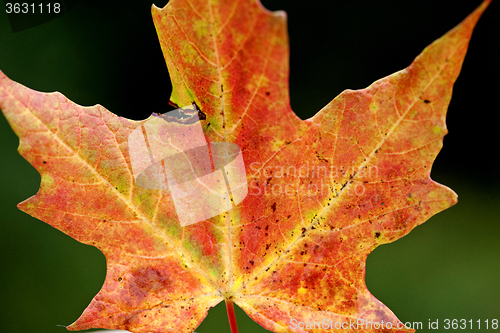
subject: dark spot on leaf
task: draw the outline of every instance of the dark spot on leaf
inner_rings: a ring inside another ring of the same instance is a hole
[[[376,232],[375,235],[376,238],[379,238],[381,234],[380,232]]]
[[[200,109],[198,112],[198,116],[200,120],[205,120],[206,118],[206,114],[201,111]]]
[[[426,99],[425,98],[424,103],[429,104],[430,102],[430,100]]]
[[[122,277],[119,277],[118,280],[118,282],[121,282],[122,281]]]
[[[271,206],[271,207],[274,213],[276,210],[276,202],[274,202]]]
[[[266,95],[269,96],[270,94],[269,90],[268,92],[267,90]]]

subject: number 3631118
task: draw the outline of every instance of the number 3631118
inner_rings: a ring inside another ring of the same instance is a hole
[[[6,3],[5,6],[7,15],[8,14],[57,14],[61,12],[61,4],[59,3]]]

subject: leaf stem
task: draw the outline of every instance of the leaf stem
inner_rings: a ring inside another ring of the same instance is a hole
[[[231,333],[238,333],[237,323],[234,308],[234,304],[232,300],[231,299],[227,299],[225,300],[228,317],[230,328]]]

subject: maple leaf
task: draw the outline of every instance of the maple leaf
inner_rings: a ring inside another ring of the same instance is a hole
[[[108,271],[104,285],[80,318],[67,329],[109,328],[143,332],[193,332],[211,308],[224,299],[231,310],[233,301],[264,328],[277,332],[306,331],[299,327],[292,330],[292,323],[323,322],[344,324],[359,320],[374,323],[390,322],[397,332],[407,332],[393,313],[369,293],[364,282],[366,256],[377,246],[398,239],[436,213],[456,203],[456,193],[430,179],[430,169],[446,135],[445,115],[474,25],[490,2],[486,1],[461,24],[425,49],[408,68],[378,81],[366,89],[343,92],[312,118],[302,122],[290,109],[288,94],[288,45],[284,12],[267,13],[257,1],[204,2],[173,0],[163,9],[152,8],[153,17],[173,85],[171,102],[182,107],[195,104],[204,115],[200,123],[209,142],[227,142],[239,145],[245,163],[249,194],[237,207],[201,222],[181,227],[172,194],[168,189],[139,187],[134,174],[129,137],[152,120],[134,121],[115,116],[101,106],[80,107],[58,93],[38,93],[12,81],[0,72],[0,107],[20,140],[19,152],[42,174],[39,193],[18,205],[21,210],[61,230],[78,241],[98,247],[106,255]],[[349,331],[382,332],[383,328],[356,328],[333,327]],[[326,331],[319,327],[307,331]]]

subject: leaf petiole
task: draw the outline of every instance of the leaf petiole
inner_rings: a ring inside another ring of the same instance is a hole
[[[228,317],[230,328],[231,333],[238,333],[237,323],[234,308],[234,304],[232,300],[231,299],[227,299],[225,300]]]

